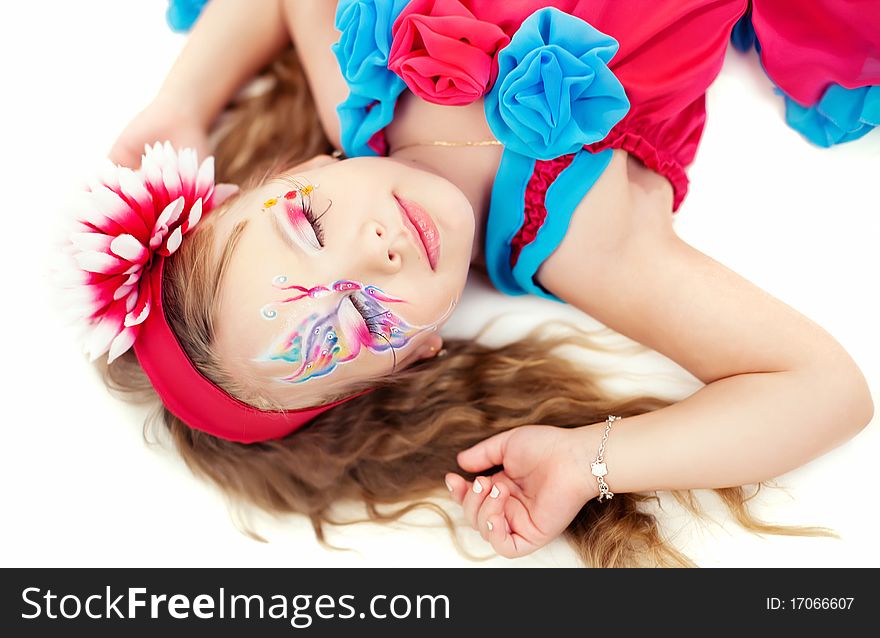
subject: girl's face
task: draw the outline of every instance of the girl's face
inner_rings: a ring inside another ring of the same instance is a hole
[[[221,363],[244,387],[253,387],[287,409],[320,404],[330,392],[344,392],[349,383],[377,378],[402,369],[418,359],[433,355],[443,344],[436,330],[447,320],[462,294],[470,263],[475,221],[471,205],[459,188],[439,176],[390,158],[358,158],[340,161],[322,157],[287,172],[242,196],[233,208],[216,220],[218,254],[231,240],[235,243],[221,279],[215,331],[217,353]],[[242,221],[245,228],[233,232]]]

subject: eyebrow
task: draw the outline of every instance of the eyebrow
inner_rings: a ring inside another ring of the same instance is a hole
[[[234,226],[219,258],[216,278],[214,284],[215,297],[220,287],[225,273],[232,258],[233,254],[238,242],[249,222],[249,218],[245,218]]]
[[[246,218],[236,223],[231,232],[220,258],[220,263],[221,267],[228,263],[239,240],[251,219]]]

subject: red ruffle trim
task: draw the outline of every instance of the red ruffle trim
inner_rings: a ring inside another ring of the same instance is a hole
[[[510,242],[510,265],[511,269],[515,266],[523,248],[535,239],[547,216],[545,201],[547,191],[562,171],[570,165],[576,154],[567,154],[551,160],[537,160],[527,186],[524,201],[524,219],[520,228]],[[647,167],[668,179],[673,188],[673,213],[678,210],[688,191],[689,180],[682,164],[670,154],[661,152],[653,144],[637,133],[630,131],[617,131],[612,130],[606,138],[599,142],[585,147],[589,152],[599,152],[608,148],[624,150],[640,159]]]
[[[674,197],[673,204],[673,213],[677,211],[688,192],[689,180],[682,164],[672,155],[658,150],[656,146],[640,135],[632,131],[618,131],[612,130],[606,138],[599,142],[584,147],[593,153],[609,148],[621,149],[639,158],[647,167],[665,177],[672,184]]]
[[[562,171],[570,165],[576,154],[567,154],[551,160],[536,160],[534,168],[526,189],[524,201],[524,221],[520,228],[511,241],[510,266],[513,269],[523,248],[534,240],[547,215],[545,200],[547,191]]]

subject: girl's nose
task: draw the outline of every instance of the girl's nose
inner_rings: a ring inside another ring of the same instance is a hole
[[[360,254],[356,257],[366,274],[379,275],[394,275],[402,269],[402,256],[400,250],[400,244],[394,230],[377,220],[370,220],[366,225],[362,235],[364,239],[363,244],[358,250]]]

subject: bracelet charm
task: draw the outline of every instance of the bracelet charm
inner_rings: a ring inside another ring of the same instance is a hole
[[[599,448],[596,460],[591,465],[591,473],[597,477],[600,492],[597,501],[601,502],[603,499],[607,500],[611,500],[614,496],[604,479],[608,472],[607,467],[604,461],[604,450],[610,429],[614,421],[622,419],[618,416],[608,415],[606,422],[606,427]]]

